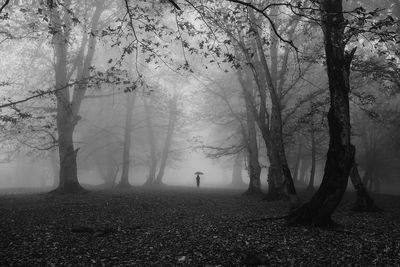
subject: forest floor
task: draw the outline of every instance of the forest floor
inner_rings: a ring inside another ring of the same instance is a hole
[[[144,188],[135,188],[131,190],[89,193],[76,195],[26,194],[0,195],[0,266],[253,266],[257,265],[278,266],[400,266],[400,196],[374,195],[377,204],[386,212],[370,213],[360,213],[348,211],[356,195],[348,193],[334,217],[335,221],[343,225],[343,229],[327,229],[286,226],[284,220],[259,220],[263,218],[286,215],[288,206],[287,202],[267,202],[255,197],[240,196],[242,191],[233,190],[167,187],[163,189],[151,190]],[[302,193],[302,198],[306,199],[310,195]]]

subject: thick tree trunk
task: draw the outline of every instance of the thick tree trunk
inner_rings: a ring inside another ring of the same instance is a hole
[[[280,187],[279,183],[282,182],[282,178],[283,176],[282,171],[280,167],[279,159],[277,158],[277,154],[274,150],[274,146],[273,146],[270,141],[267,147],[267,153],[269,161],[268,174],[267,180],[268,184],[268,190],[267,194],[264,198],[268,201],[274,201],[282,199],[283,196]]]
[[[125,119],[124,140],[123,153],[122,172],[120,181],[118,185],[119,188],[128,188],[131,186],[129,182],[129,171],[131,163],[130,154],[131,143],[132,123],[132,114],[134,106],[135,98],[135,92],[127,92],[126,95],[126,115]]]
[[[311,134],[311,164],[310,177],[309,182],[307,188],[308,191],[314,191],[314,183],[316,164],[316,148],[315,137],[315,133],[313,128],[312,126],[310,130]]]
[[[58,136],[59,158],[60,165],[59,172],[59,183],[56,192],[70,193],[83,191],[83,189],[78,182],[76,156],[77,152],[74,148],[73,141],[73,133],[76,122],[72,112],[69,97],[69,88],[67,88],[67,46],[68,34],[67,30],[61,27],[62,23],[57,7],[52,6],[50,7],[51,17],[51,22],[55,25],[52,40],[55,53],[55,72],[56,88],[61,90],[56,91],[57,107],[57,116],[56,120]]]
[[[162,179],[164,175],[165,169],[167,162],[171,144],[175,128],[175,126],[177,118],[177,109],[178,93],[175,91],[172,99],[170,100],[169,105],[169,121],[168,126],[167,133],[162,154],[162,158],[161,158],[159,171],[157,175],[156,179],[154,183],[157,185],[161,185],[163,184]]]
[[[57,128],[58,136],[59,158],[60,165],[59,172],[59,178],[60,182],[56,191],[68,193],[78,192],[83,190],[79,183],[77,175],[77,155],[78,149],[74,149],[73,138],[73,134],[76,123],[76,121],[70,109],[70,105],[66,100],[64,90],[56,93],[57,101]]]
[[[149,166],[149,172],[145,185],[151,185],[154,183],[155,179],[157,164],[156,151],[156,147],[153,129],[152,122],[151,106],[150,106],[146,97],[147,96],[144,96],[143,101],[145,109],[145,117],[147,126],[148,138],[149,145],[150,149]]]
[[[69,79],[72,73],[67,74],[67,57],[68,51],[67,47],[71,32],[71,20],[70,15],[67,11],[62,17],[58,6],[49,1],[48,6],[50,14],[50,23],[52,35],[52,39],[55,55],[55,70],[57,109],[57,126],[60,164],[59,185],[55,191],[69,193],[85,191],[78,182],[77,171],[77,163],[76,158],[78,150],[74,148],[73,139],[73,135],[75,127],[80,118],[78,114],[80,106],[86,91],[86,85],[78,84],[74,89],[74,93],[71,102],[69,88],[67,87]],[[95,50],[96,38],[91,35],[86,57],[82,65],[84,46],[82,46],[80,55],[77,59],[78,66],[80,67],[76,79],[81,80],[87,78]],[[96,2],[96,9],[92,21],[91,30],[95,32],[99,19],[104,7],[104,0]],[[64,10],[68,10],[71,3],[70,1],[66,1],[63,6]],[[82,43],[86,44],[86,40]]]
[[[374,211],[378,211],[380,210],[374,203],[373,199],[371,198],[362,182],[359,174],[358,169],[356,164],[355,163],[351,170],[350,175],[351,181],[357,193],[357,197],[352,209],[352,210],[357,211],[367,212]]]
[[[349,53],[345,53],[344,34],[346,23],[343,16],[342,1],[325,0],[321,0],[320,4],[322,15],[322,26],[324,34],[325,47],[330,96],[330,109],[328,113],[328,119],[330,139],[323,179],[319,189],[309,202],[297,209],[291,212],[287,218],[289,225],[304,225],[325,226],[334,224],[331,217],[342,198],[347,186],[349,174],[354,162],[355,149],[350,140],[349,88],[350,88],[349,82],[350,66],[355,50],[353,50]]]
[[[60,182],[58,187],[58,191],[67,192],[77,192],[83,190],[80,185],[78,181],[77,172],[77,163],[76,158],[78,149],[74,150],[73,140],[73,136],[74,126],[72,121],[71,123],[71,117],[66,110],[58,112],[57,121],[58,137],[59,151],[60,171],[59,176]],[[61,103],[60,106],[64,106]]]

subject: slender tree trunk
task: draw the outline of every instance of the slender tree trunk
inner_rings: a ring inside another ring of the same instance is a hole
[[[311,136],[311,166],[309,183],[307,189],[309,191],[314,191],[314,180],[315,176],[316,160],[316,149],[315,136],[315,132],[312,126],[310,130]]]
[[[134,106],[135,98],[135,92],[127,92],[126,95],[126,114],[125,121],[124,138],[123,155],[122,170],[121,179],[117,187],[123,188],[127,188],[131,186],[129,182],[129,171],[131,164],[130,152],[131,144],[132,122],[132,114]]]
[[[357,197],[352,209],[352,210],[357,211],[369,212],[370,211],[379,211],[380,209],[375,205],[373,200],[368,193],[361,180],[361,178],[358,171],[357,164],[354,164],[354,165],[351,170],[350,175],[351,181],[357,193]]]
[[[293,179],[295,183],[296,182],[299,180],[299,172],[301,156],[302,146],[302,144],[299,144],[298,147],[297,156],[296,154],[296,159],[294,169]]]
[[[322,15],[322,25],[324,36],[326,57],[330,96],[330,109],[328,113],[328,118],[330,141],[324,173],[321,185],[316,193],[309,202],[297,209],[291,212],[287,218],[289,225],[307,225],[324,226],[334,224],[331,217],[341,200],[346,189],[350,172],[354,162],[355,149],[350,140],[350,128],[349,97],[350,83],[349,79],[350,71],[350,65],[355,52],[355,48],[350,52],[345,52],[344,33],[346,25],[343,15],[342,1],[320,0],[320,4]]]
[[[281,112],[280,101],[276,86],[276,82],[271,74],[276,74],[276,70],[277,66],[273,66],[271,72],[266,59],[263,47],[263,43],[257,26],[252,25],[258,54],[266,83],[267,83],[272,105],[271,110],[270,134],[272,138],[270,139],[272,151],[271,156],[276,157],[277,167],[282,176],[275,176],[276,180],[274,185],[278,184],[280,191],[284,193],[289,199],[291,203],[291,207],[293,208],[297,206],[299,202],[294,185],[290,169],[288,164],[284,147],[283,136]],[[249,13],[251,21],[255,22],[254,11],[250,9]],[[276,42],[275,40],[272,45],[272,51],[277,53]],[[272,200],[278,195],[274,194],[267,197]],[[272,63],[274,63],[274,59],[277,55],[272,56]],[[274,174],[278,170],[272,169]]]
[[[249,181],[249,185],[247,191],[243,194],[250,195],[255,195],[262,194],[261,189],[261,183],[260,179],[261,169],[259,162],[259,157],[257,137],[256,123],[255,120],[254,115],[251,109],[252,104],[249,98],[249,95],[245,93],[246,116],[247,120],[246,119],[247,129],[247,147],[246,145],[248,156],[248,165]]]
[[[177,109],[178,93],[174,92],[173,98],[170,100],[169,105],[169,120],[167,133],[161,158],[159,171],[156,178],[155,183],[157,185],[161,185],[163,184],[162,179],[163,178],[166,165],[167,161],[174,132],[177,118]]]
[[[304,160],[301,160],[300,174],[299,178],[299,182],[304,185],[306,184],[306,173],[308,168],[308,164],[306,160],[302,159]]]
[[[151,185],[154,183],[155,179],[157,165],[156,150],[155,140],[154,135],[152,123],[152,119],[151,108],[152,108],[149,104],[147,99],[144,95],[143,101],[145,109],[145,117],[147,126],[148,138],[149,145],[150,149],[149,166],[149,174],[147,179],[145,183],[145,185]]]

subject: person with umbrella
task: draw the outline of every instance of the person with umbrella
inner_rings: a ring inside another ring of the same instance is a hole
[[[204,173],[199,171],[197,172],[195,172],[196,178],[197,189],[198,187],[199,189],[200,181],[200,175],[203,175]]]

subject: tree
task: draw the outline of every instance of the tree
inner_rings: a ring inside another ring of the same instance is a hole
[[[67,69],[68,59],[68,43],[70,38],[73,19],[71,16],[71,1],[66,1],[63,7],[59,6],[56,2],[48,1],[47,5],[49,12],[49,28],[52,35],[52,42],[55,54],[55,72],[57,108],[57,125],[60,168],[59,183],[57,191],[66,192],[76,192],[83,191],[78,181],[77,172],[77,166],[76,157],[79,150],[74,148],[73,139],[74,128],[80,119],[79,110],[85,94],[87,87],[85,83],[79,83],[75,87],[71,98],[68,86],[69,74]],[[83,81],[88,78],[90,69],[94,55],[96,43],[96,35],[90,34],[87,44],[87,50],[86,57],[83,57],[83,52],[85,48],[87,35],[83,38],[81,50],[77,58],[77,81]],[[91,31],[96,32],[102,11],[103,13],[105,0],[100,1],[96,1],[95,11],[91,21]]]
[[[349,78],[350,74],[350,65],[356,50],[345,51],[345,34],[346,22],[343,15],[342,1],[320,0],[319,5],[321,12],[321,25],[323,30],[330,97],[330,108],[328,114],[328,120],[330,139],[329,148],[322,182],[318,190],[311,200],[296,210],[291,212],[287,219],[289,224],[294,225],[315,225],[322,226],[333,224],[331,216],[340,202],[346,189],[350,171],[354,164],[355,149],[351,142],[349,100],[350,82]]]
[[[329,84],[330,100],[330,109],[328,115],[328,119],[330,139],[329,147],[322,184],[317,192],[310,201],[299,208],[291,212],[287,218],[289,224],[295,225],[299,224],[304,225],[328,225],[332,224],[331,216],[342,198],[346,188],[349,174],[354,164],[354,159],[355,149],[350,140],[350,123],[349,100],[350,82],[349,78],[350,74],[350,65],[355,53],[356,49],[346,50],[345,47],[349,40],[359,33],[364,33],[368,31],[375,33],[384,25],[387,25],[387,21],[393,21],[393,18],[389,18],[378,26],[375,24],[368,30],[350,24],[349,31],[345,31],[349,21],[344,19],[342,1],[321,0],[317,3],[312,3],[310,7],[306,7],[305,9],[317,10],[321,12],[321,18],[320,22],[324,34],[324,38],[326,61]],[[248,6],[256,10],[269,19],[270,19],[264,11],[269,7],[260,9],[250,3],[234,0],[230,1]],[[360,8],[354,11],[361,13],[362,27],[367,19],[372,17],[367,14],[364,9]],[[384,34],[379,36],[384,40],[392,38],[391,34]],[[294,13],[296,8],[289,3],[277,4],[280,5],[289,6]],[[360,19],[356,16],[352,23],[357,23],[355,22]],[[301,11],[302,7],[300,2],[298,6]],[[314,9],[313,4],[318,6]]]
[[[171,144],[178,116],[177,104],[178,100],[178,96],[179,96],[176,88],[173,89],[173,94],[172,98],[168,101],[168,111],[169,111],[167,131],[161,158],[159,170],[155,181],[154,182],[158,185],[162,185],[162,180],[170,151]]]
[[[156,146],[156,142],[153,127],[154,129],[154,126],[152,122],[152,109],[151,104],[154,100],[154,96],[150,95],[144,95],[143,98],[143,102],[145,110],[145,115],[146,123],[148,138],[148,142],[150,149],[150,154],[147,160],[147,162],[149,166],[149,172],[145,185],[152,185],[154,182],[156,178],[157,165]],[[148,98],[150,98],[150,102],[149,100]]]
[[[127,92],[126,99],[126,112],[124,132],[123,156],[121,179],[118,185],[118,187],[122,188],[126,188],[130,186],[129,181],[129,171],[131,164],[131,160],[130,153],[131,145],[132,123],[132,114],[136,97],[136,91],[132,92]]]
[[[261,169],[259,161],[259,152],[257,138],[256,122],[254,116],[252,109],[252,103],[249,98],[249,94],[244,93],[244,97],[246,106],[246,115],[247,121],[246,119],[247,131],[247,146],[246,144],[247,152],[248,164],[247,164],[249,179],[249,185],[248,189],[245,194],[261,194],[261,180],[260,182]],[[242,88],[242,91],[248,89]],[[252,95],[255,93],[253,91]]]

